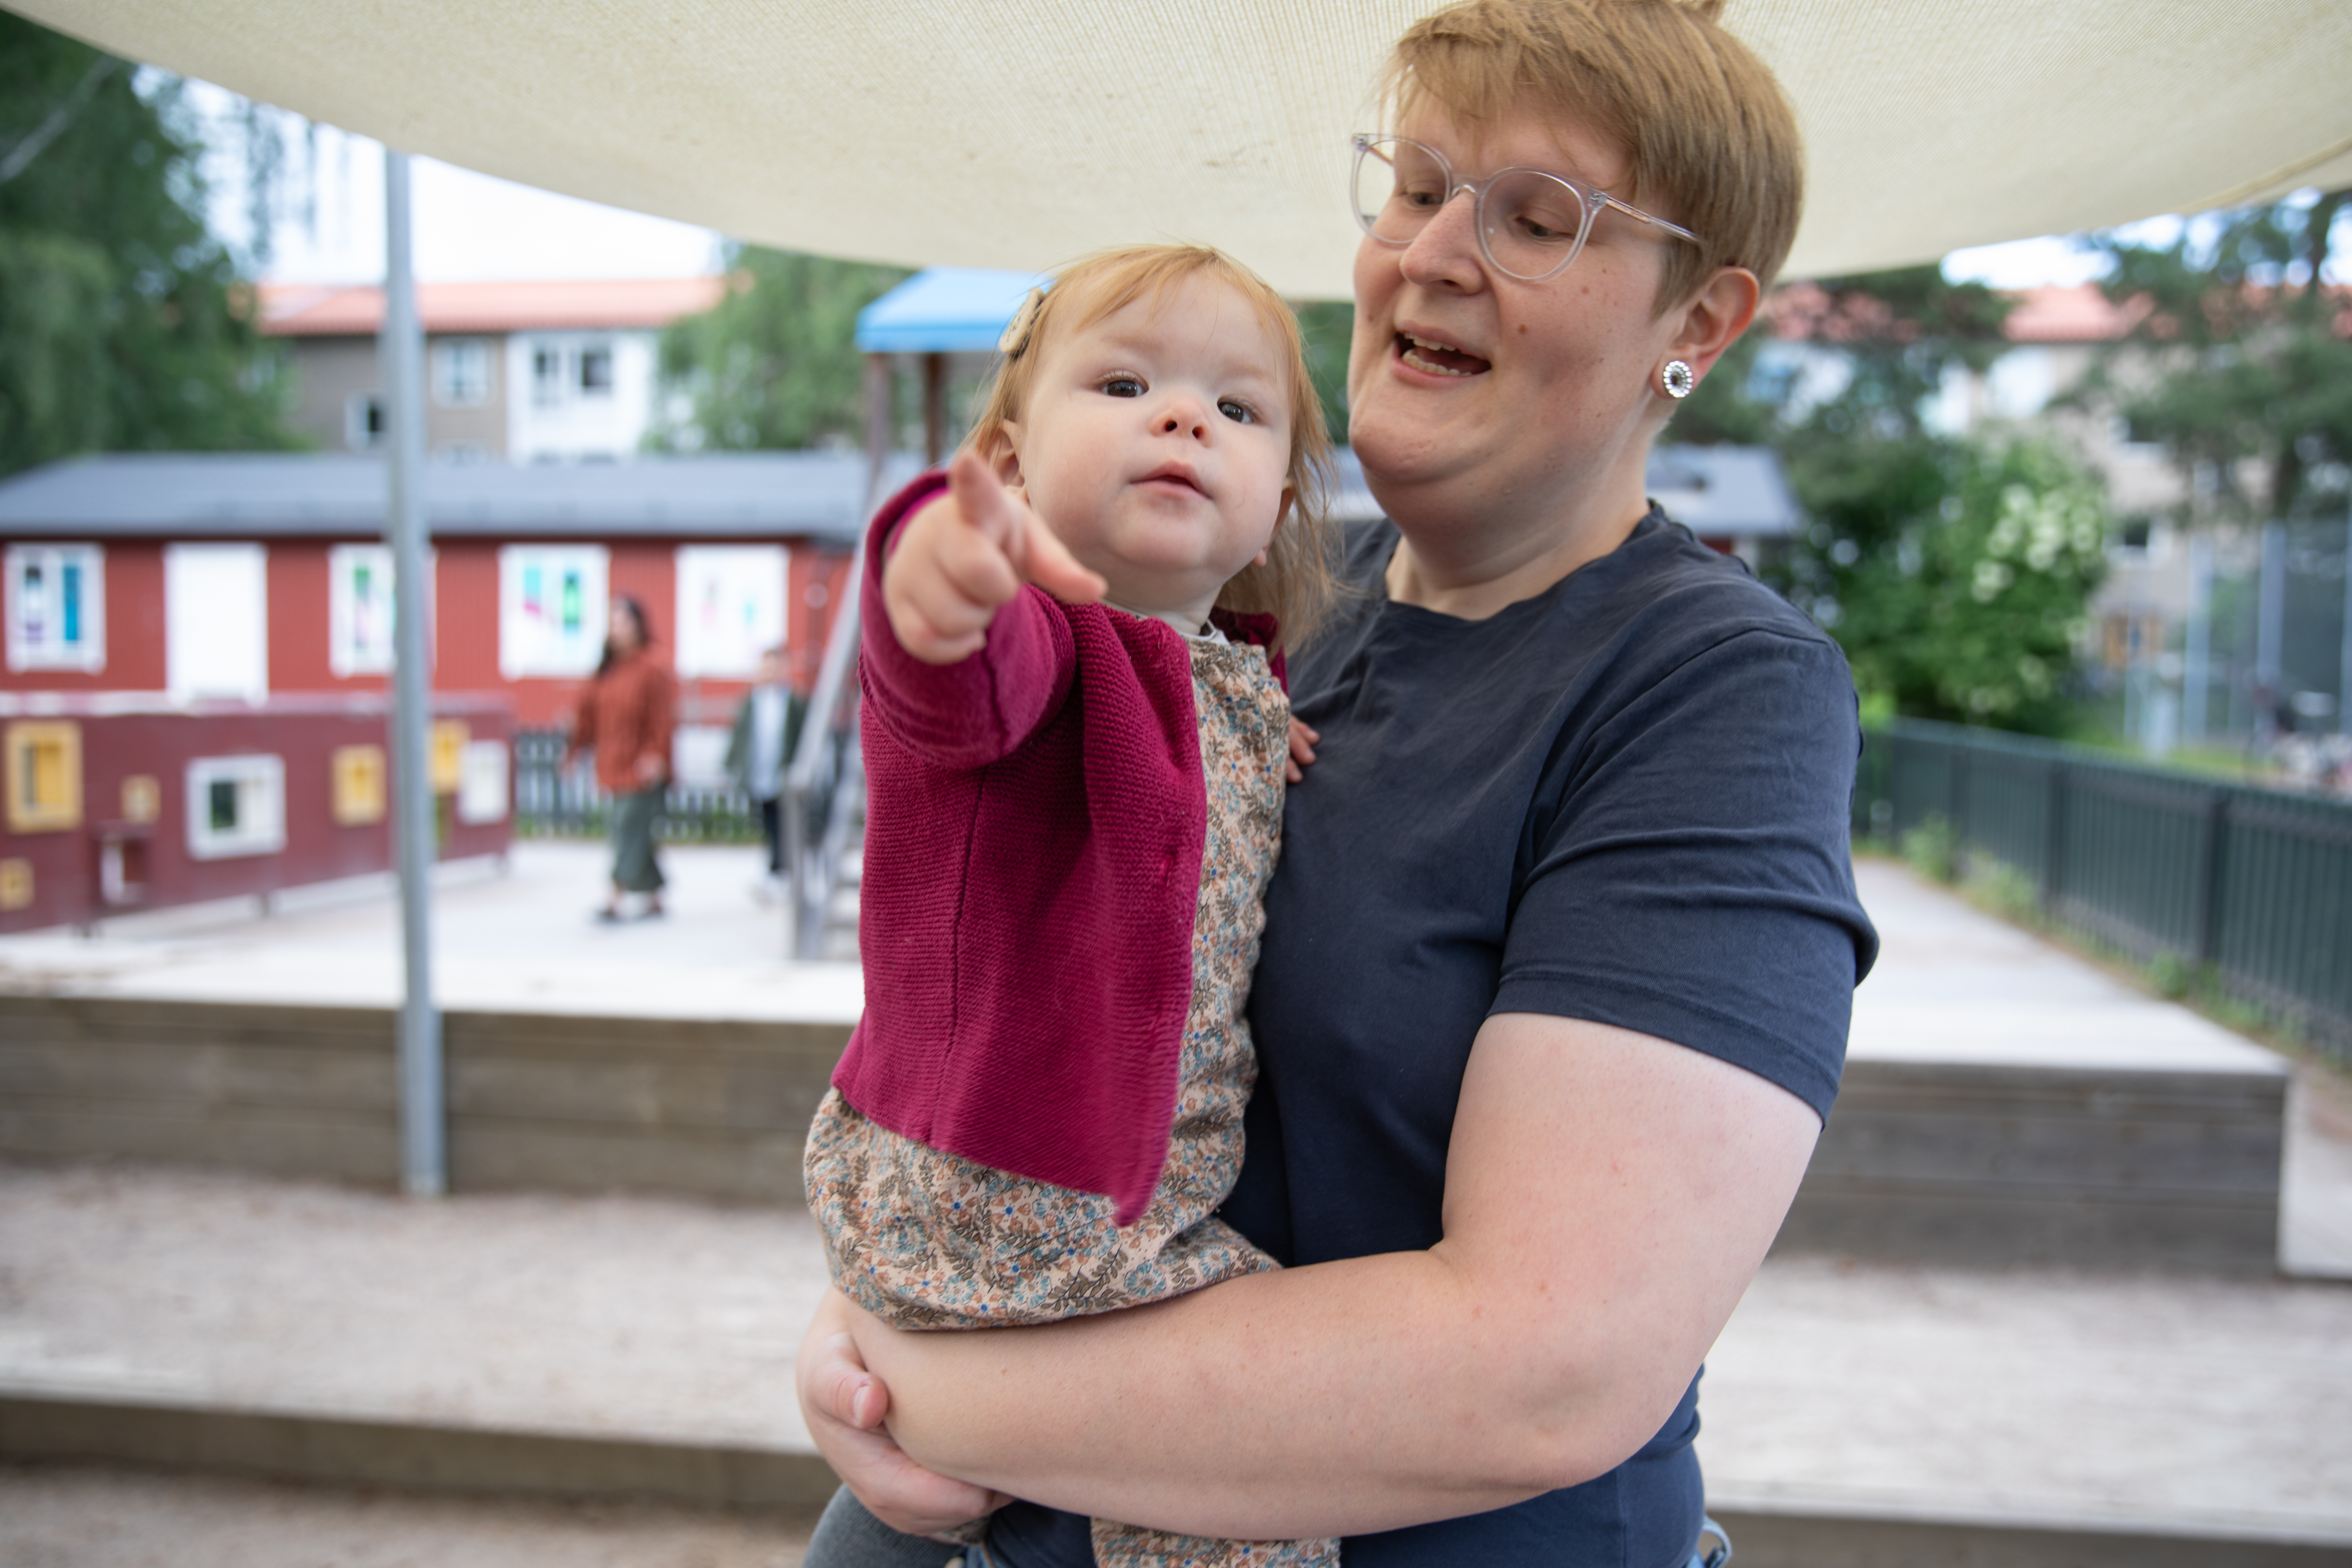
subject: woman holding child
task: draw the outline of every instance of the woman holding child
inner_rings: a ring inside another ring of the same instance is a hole
[[[1696,1374],[1793,1197],[1840,1077],[1852,989],[1875,949],[1852,883],[1843,824],[1859,731],[1843,658],[1809,621],[1645,502],[1645,456],[1675,405],[1748,325],[1796,229],[1801,171],[1793,119],[1770,75],[1698,5],[1668,0],[1468,0],[1411,28],[1391,63],[1387,131],[1359,137],[1350,438],[1389,519],[1340,542],[1341,596],[1313,637],[1281,645],[1301,781],[1289,785],[1264,915],[1239,1057],[1256,1061],[1232,1194],[1168,1244],[1222,1258],[1167,1287],[1033,1314],[1003,1331],[906,1332],[835,1293],[803,1347],[802,1402],[813,1436],[871,1513],[838,1498],[814,1562],[941,1561],[960,1550],[874,1533],[949,1531],[995,1508],[976,1561],[1040,1568],[1197,1537],[1259,1560],[1367,1564],[1684,1563],[1699,1532]],[[1121,584],[1157,546],[1050,510],[1022,458],[1053,417],[1022,408],[1009,434],[877,527],[877,583],[910,700],[869,647],[868,697],[919,752],[949,685],[1046,714],[966,760],[998,768],[1079,693],[1095,714],[1102,668],[1167,700],[1145,703],[1181,783],[1189,721],[1213,763],[1211,664],[1255,694],[1276,667],[1203,621],[1265,526],[1277,546],[1313,501],[1293,459],[1255,458],[1282,497],[1220,534],[1154,631]],[[832,1176],[837,1219],[884,1142],[922,1162],[971,1157],[975,1193],[1039,1163],[1017,1132],[923,1136],[961,1101],[898,1056],[869,994],[868,1028],[843,1071]],[[1227,442],[1259,413],[1217,385],[1153,434]],[[1205,835],[1187,840],[1207,910],[1222,821],[1213,765]],[[1144,295],[1100,317],[1168,335],[1163,295]],[[1068,777],[1135,752],[1091,733],[1071,741]],[[1095,1117],[1064,1130],[1096,1156],[1129,1149]],[[989,1082],[1017,1083],[1006,1046],[973,1047]],[[1150,375],[1079,388],[1151,405]],[[1174,1120],[1181,1135],[1197,1066],[1187,1031]],[[1125,1193],[1132,1169],[1096,1158],[1091,1187]],[[1265,707],[1251,695],[1238,733],[1256,736]]]

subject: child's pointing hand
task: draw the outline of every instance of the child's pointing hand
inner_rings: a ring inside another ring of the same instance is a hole
[[[1070,603],[1089,603],[1103,596],[1104,579],[1079,564],[1023,500],[998,481],[975,454],[959,452],[949,468],[950,492],[926,504],[903,528],[883,574],[883,596],[893,633],[907,650],[926,663],[950,664],[979,651],[996,612],[1029,582]]]

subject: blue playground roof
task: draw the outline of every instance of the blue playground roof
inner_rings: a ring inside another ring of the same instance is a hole
[[[855,345],[865,353],[994,353],[1003,330],[1029,290],[1050,280],[1044,275],[978,268],[932,268],[919,272],[859,311]]]

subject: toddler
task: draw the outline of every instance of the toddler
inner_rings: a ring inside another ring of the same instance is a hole
[[[1068,268],[1007,328],[996,384],[950,476],[919,479],[877,516],[866,559],[863,734],[870,797],[859,929],[867,1006],[810,1131],[804,1172],[836,1285],[866,1310],[899,1329],[944,1329],[1039,1323],[1155,1301],[1276,1264],[1213,1215],[1235,1181],[1255,1059],[1243,1016],[1294,748],[1280,655],[1328,605],[1327,442],[1290,310],[1262,280],[1213,249],[1156,246],[1104,253]],[[1338,1563],[1336,1542],[1217,1542],[1095,1521],[1094,1552],[1104,1568]]]

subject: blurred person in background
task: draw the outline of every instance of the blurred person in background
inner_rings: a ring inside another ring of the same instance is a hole
[[[780,804],[783,776],[797,745],[808,703],[801,669],[793,668],[788,678],[788,664],[805,665],[781,645],[762,652],[752,688],[746,693],[733,719],[723,766],[738,786],[758,805],[767,852],[766,875],[753,886],[756,898],[772,900],[782,878],[783,848]]]
[[[593,751],[596,781],[612,797],[610,830],[614,851],[610,894],[595,918],[607,923],[622,921],[625,898],[642,895],[641,918],[656,918],[664,913],[660,894],[666,881],[656,857],[653,832],[669,775],[676,707],[675,678],[655,658],[648,619],[642,603],[625,595],[615,599],[611,609],[607,638],[598,668],[580,697],[564,760],[567,766],[583,752]]]

